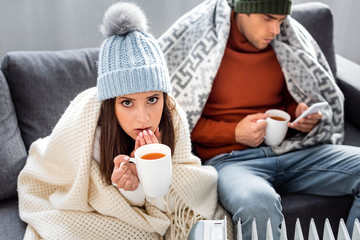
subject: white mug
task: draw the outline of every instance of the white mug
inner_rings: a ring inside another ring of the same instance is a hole
[[[145,195],[149,197],[161,197],[165,195],[168,191],[170,186],[172,175],[172,168],[171,149],[166,145],[158,143],[153,144],[149,144],[139,147],[135,152],[135,158],[130,158],[130,161],[136,164],[137,174]],[[160,153],[164,155],[163,157],[155,159],[150,160],[141,158],[146,155],[151,153]]]
[[[284,139],[287,133],[288,127],[288,123],[290,119],[291,118],[289,114],[281,110],[273,109],[266,111],[269,115],[266,119],[260,119],[257,121],[266,121],[267,123],[266,130],[265,143],[269,146],[275,146],[280,144]]]

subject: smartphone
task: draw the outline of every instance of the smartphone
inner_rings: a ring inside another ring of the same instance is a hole
[[[297,118],[291,123],[292,126],[294,122],[295,123],[300,120],[300,119],[305,117],[309,114],[316,113],[319,111],[323,110],[325,107],[329,105],[328,102],[319,102],[314,104],[305,111]]]

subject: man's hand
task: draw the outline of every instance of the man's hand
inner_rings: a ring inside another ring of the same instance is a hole
[[[305,117],[306,118],[302,118],[297,122],[292,124],[291,126],[291,122],[288,123],[288,126],[291,128],[298,130],[302,132],[310,132],[321,120],[322,116],[321,112],[317,112],[319,113],[310,114]],[[303,103],[299,103],[296,109],[295,114],[296,117],[300,116],[305,110],[309,108],[306,104],[302,102]]]
[[[256,147],[260,145],[264,140],[265,135],[266,133],[265,129],[266,131],[267,122],[265,121],[261,121],[257,122],[257,120],[261,119],[265,119],[268,115],[269,114],[262,113],[258,113],[256,114],[252,114],[247,116],[237,124],[235,131],[235,139],[237,143],[240,143],[244,145],[252,147]]]

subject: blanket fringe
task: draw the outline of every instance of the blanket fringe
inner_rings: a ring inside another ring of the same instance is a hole
[[[206,218],[198,214],[194,213],[194,211],[190,209],[188,205],[183,201],[176,191],[172,188],[170,188],[169,193],[166,197],[167,207],[167,212],[170,213],[169,220],[170,218],[170,239],[187,239],[189,233],[192,227],[196,222]],[[172,207],[174,209],[169,209]]]

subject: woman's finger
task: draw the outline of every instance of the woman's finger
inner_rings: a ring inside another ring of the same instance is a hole
[[[146,144],[144,137],[144,135],[141,131],[139,134],[139,140],[140,146],[142,146]]]
[[[128,167],[125,172],[125,173],[120,176],[118,176],[118,180],[115,182],[119,188],[123,188],[125,191],[124,186],[125,188],[126,184],[130,179],[132,175],[131,171]]]
[[[113,161],[114,163],[114,169],[116,169],[120,167],[121,163],[125,162],[125,163],[129,161],[130,158],[128,156],[124,155],[119,155],[115,157]]]
[[[126,191],[131,191],[132,189],[133,184],[131,176],[125,183],[123,189]]]
[[[146,130],[144,130],[143,133],[144,139],[146,144],[151,144],[152,142],[152,140],[150,136]]]
[[[138,135],[135,141],[135,146],[134,150],[135,150],[141,146],[140,143],[140,138]]]
[[[139,184],[138,178],[136,176],[132,175],[131,179],[131,183],[132,183],[130,187],[129,188],[130,191],[134,191],[138,188]]]
[[[152,143],[158,143],[158,140],[154,133],[150,130],[148,132],[151,139]]]
[[[156,138],[157,138],[158,142],[161,142],[161,131],[160,133],[159,128],[157,128],[154,133]]]

